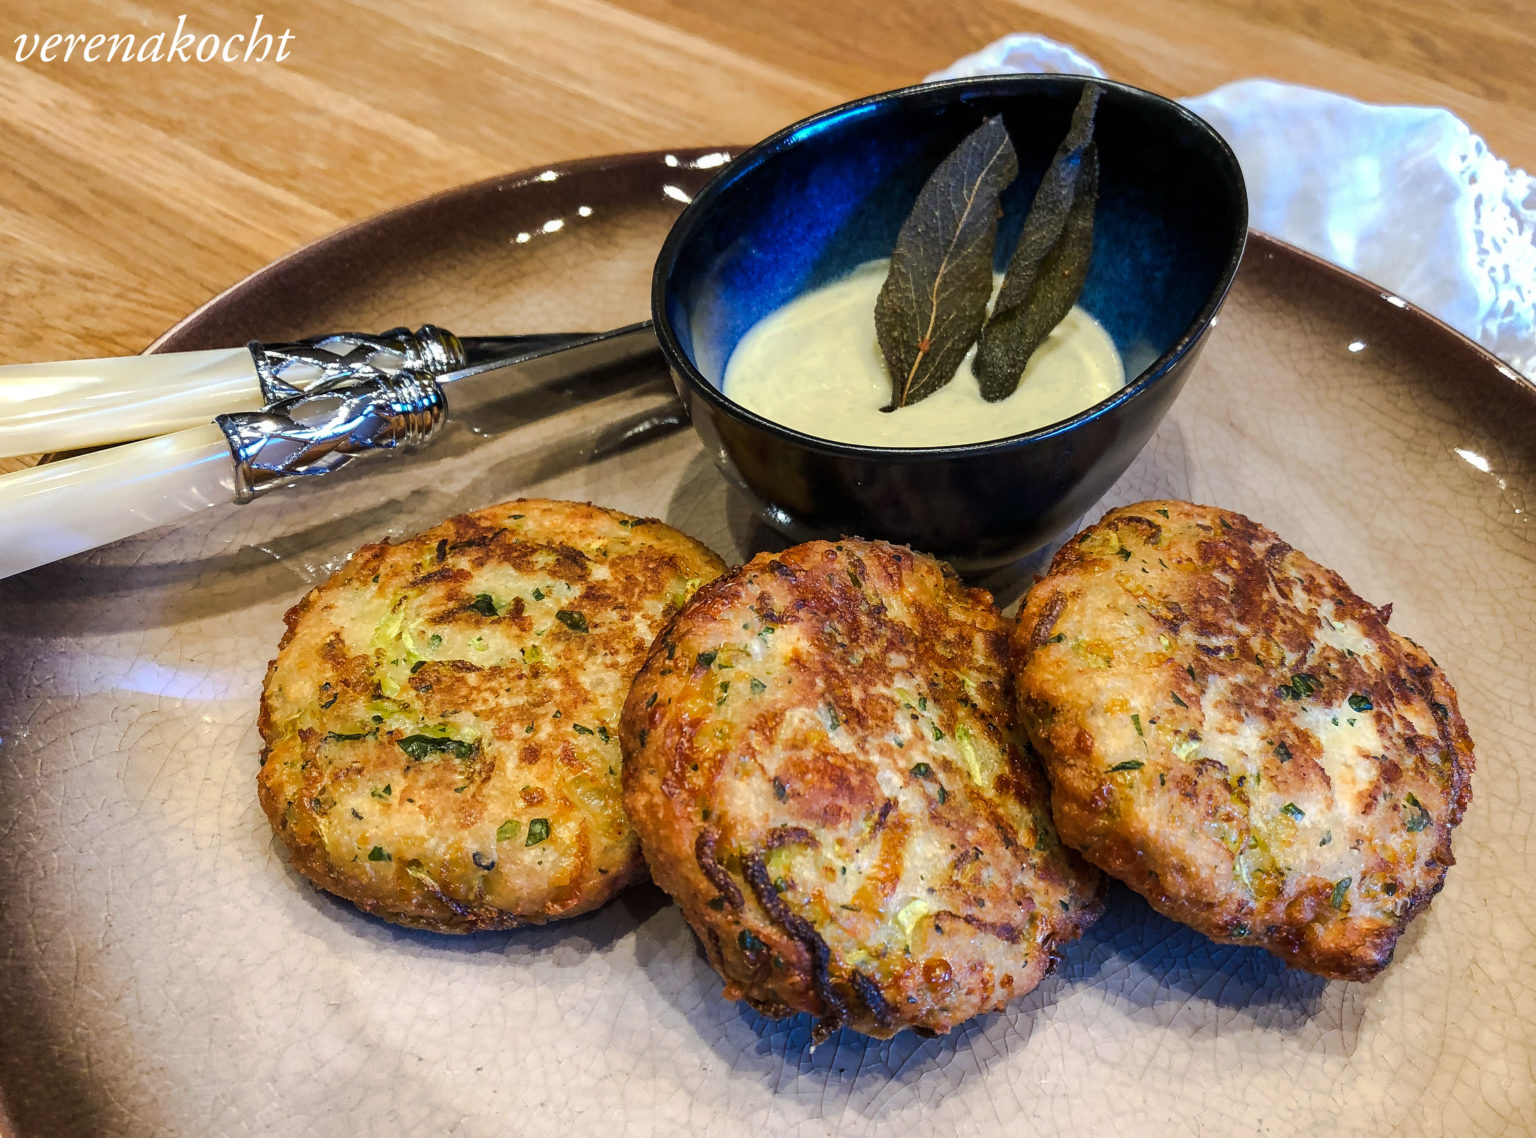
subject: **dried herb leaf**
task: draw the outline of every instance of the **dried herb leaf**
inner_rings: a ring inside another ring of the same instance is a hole
[[[423,761],[435,754],[451,754],[455,759],[466,760],[474,756],[476,744],[451,738],[419,734],[414,734],[398,740],[397,744],[412,760]]]
[[[1035,195],[991,315],[982,330],[972,369],[988,402],[1004,399],[1015,391],[1028,360],[1072,308],[1086,280],[1092,248],[1093,224],[1098,191],[1098,155],[1092,137],[1094,116],[1101,90],[1096,84],[1086,84],[1074,113],[1071,125]]]
[[[992,286],[992,264],[1000,195],[1017,174],[1017,158],[1000,117],[991,118],[960,143],[926,181],[900,231],[875,309],[877,338],[891,375],[893,392],[887,411],[910,405],[933,393],[952,379],[983,325]]]
[[[572,610],[562,609],[557,611],[556,616],[558,621],[573,631],[583,633],[589,632],[588,622],[583,612]]]

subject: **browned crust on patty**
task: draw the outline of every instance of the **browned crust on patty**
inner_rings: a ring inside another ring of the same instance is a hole
[[[1064,546],[1021,610],[1014,640],[1022,715],[1051,780],[1054,817],[1064,841],[1147,898],[1156,909],[1222,942],[1261,945],[1293,965],[1333,978],[1368,979],[1387,965],[1400,932],[1440,889],[1452,858],[1451,835],[1471,799],[1472,742],[1447,677],[1422,648],[1386,627],[1391,610],[1366,603],[1340,578],[1239,513],[1177,501],[1152,501],[1115,509]]]
[[[670,526],[581,503],[519,500],[450,519],[421,535],[363,547],[342,569],[295,605],[265,680],[259,726],[265,745],[258,780],[259,800],[297,869],[315,884],[395,923],[450,933],[509,927],[587,912],[645,873],[620,800],[617,720],[631,679],[656,634],[697,586],[725,568],[717,556]]]
[[[762,555],[700,591],[657,642],[635,682],[622,718],[625,802],[656,881],[677,900],[732,997],[773,1016],[809,1011],[823,1033],[844,1024],[881,1037],[908,1026],[939,1033],[1032,989],[1054,963],[1056,946],[1076,938],[1102,911],[1101,880],[1059,844],[1046,809],[1046,784],[1017,727],[1007,654],[1007,622],[981,590],[966,590],[941,563],[894,545],[846,539]]]

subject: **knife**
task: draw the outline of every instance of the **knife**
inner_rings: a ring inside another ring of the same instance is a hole
[[[666,373],[651,323],[643,322],[607,332],[520,338],[463,341],[429,325],[424,341],[379,345],[381,338],[351,334],[281,346],[287,363],[260,387],[261,410],[225,410],[199,425],[0,476],[0,579],[174,521],[224,501],[247,502],[277,486],[323,476],[367,454],[425,445],[449,416],[449,388],[455,415],[484,430],[509,425],[497,408],[515,407],[521,422],[557,413],[576,401],[633,388]],[[228,362],[204,370],[197,406],[204,409],[217,391],[250,399],[253,393],[228,381],[234,366]],[[679,408],[657,421],[673,427],[683,421]],[[492,358],[497,350],[519,351],[508,358]],[[62,445],[53,435],[46,446]]]

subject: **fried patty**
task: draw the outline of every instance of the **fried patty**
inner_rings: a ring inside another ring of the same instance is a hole
[[[986,592],[965,589],[944,565],[899,546],[848,539],[811,543],[755,559],[700,591],[657,642],[633,685],[622,719],[624,799],[656,882],[676,899],[725,983],[725,994],[774,1017],[805,1011],[818,1018],[817,1038],[844,1024],[882,1038],[908,1026],[938,1033],[1033,989],[1056,960],[1056,945],[1075,939],[1102,912],[1101,878],[1059,843],[1048,812],[1046,784],[1017,727],[1008,657],[1007,624]]]
[[[1447,677],[1422,648],[1387,628],[1390,611],[1361,600],[1344,581],[1241,514],[1179,501],[1150,501],[1117,509],[1067,543],[1026,599],[1014,637],[1022,716],[1050,777],[1055,821],[1065,842],[1146,897],[1155,908],[1219,941],[1262,946],[1291,964],[1331,978],[1364,980],[1384,969],[1405,926],[1439,892],[1452,857],[1451,836],[1470,800],[1473,747]]]
[[[417,537],[367,546],[286,614],[287,631],[266,676],[259,726],[266,744],[258,777],[259,800],[297,869],[317,885],[395,923],[449,932],[515,927],[590,910],[645,873],[638,845],[621,808],[617,720],[630,683],[654,637],[700,584],[724,570],[718,556],[667,525],[584,504],[522,499],[451,519]]]

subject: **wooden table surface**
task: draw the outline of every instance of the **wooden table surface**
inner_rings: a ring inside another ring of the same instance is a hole
[[[752,141],[814,110],[863,94],[910,83],[1011,31],[1035,31],[1078,46],[1116,78],[1173,95],[1197,93],[1236,78],[1260,75],[1341,91],[1371,101],[1448,105],[1512,163],[1536,169],[1536,18],[1529,0],[815,0],[278,0],[260,6],[266,30],[293,34],[282,63],[16,61],[15,35],[171,32],[188,5],[161,0],[9,0],[3,25],[7,56],[0,63],[0,290],[0,363],[135,352],[181,316],[262,264],[343,224],[456,184],[547,161],[632,149]],[[188,18],[187,31],[227,36],[250,29],[252,6],[212,0]]]

